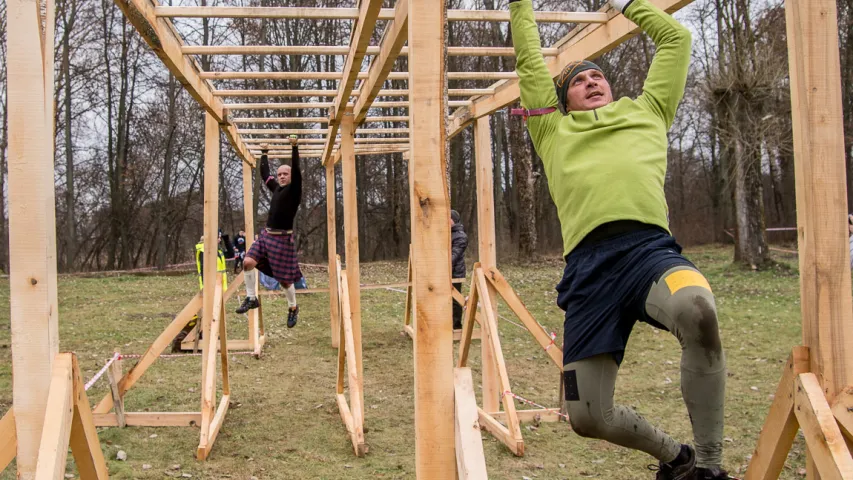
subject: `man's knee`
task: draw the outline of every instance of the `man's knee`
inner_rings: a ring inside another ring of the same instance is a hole
[[[697,344],[706,351],[719,354],[722,350],[719,332],[719,328],[714,296],[711,291],[700,287],[692,287],[678,290],[673,296],[667,307],[671,310],[669,314],[676,324],[683,345]]]
[[[252,257],[245,257],[242,263],[243,263],[243,269],[247,271],[254,269],[257,263]]]
[[[566,403],[570,422],[573,431],[582,437],[589,438],[601,438],[605,425],[604,417],[600,414],[600,408],[591,401],[575,401]]]

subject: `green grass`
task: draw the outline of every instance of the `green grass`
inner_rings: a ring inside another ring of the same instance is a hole
[[[400,333],[406,296],[390,290],[370,290],[362,293],[366,436],[371,452],[364,458],[355,458],[334,400],[336,353],[330,346],[327,294],[300,295],[300,324],[290,331],[284,324],[286,302],[281,296],[265,302],[268,341],[262,361],[249,356],[231,356],[232,407],[208,462],[194,460],[198,428],[101,428],[100,437],[113,479],[156,479],[188,473],[194,478],[265,479],[414,478],[413,370],[411,341]],[[799,288],[795,262],[787,256],[777,268],[756,273],[731,266],[729,248],[710,247],[688,250],[687,255],[704,271],[715,291],[728,363],[725,466],[739,473],[749,461],[790,348],[800,342]],[[195,277],[126,277],[99,279],[61,278],[59,287],[61,351],[77,352],[84,380],[90,378],[117,347],[126,353],[142,353],[195,292]],[[574,435],[564,422],[523,428],[527,455],[519,459],[484,431],[483,438],[490,479],[545,479],[650,479],[654,475],[644,467],[653,462],[648,456]],[[674,337],[640,323],[634,331],[617,386],[617,401],[630,406],[680,440],[690,439],[690,427],[679,389],[679,347]],[[200,361],[198,357],[159,360],[125,398],[128,411],[190,411],[199,409]],[[557,406],[559,374],[527,332],[500,320],[501,339],[514,392],[547,406]],[[502,266],[502,271],[537,320],[560,335],[563,313],[556,307],[554,286],[562,274],[562,261],[556,259]],[[0,293],[0,413],[11,405],[11,372],[9,326],[8,281],[1,282]],[[405,281],[405,262],[362,265],[363,283]],[[796,479],[804,461],[803,443],[799,437],[781,479]],[[246,317],[229,314],[229,337],[246,338]],[[326,285],[325,270],[311,270],[307,277],[312,288]],[[103,381],[88,392],[93,404],[107,392]],[[479,386],[479,348],[473,348],[474,385]],[[115,461],[119,448],[129,454],[126,462]],[[501,315],[515,321],[506,307],[499,308]],[[0,479],[15,478],[11,466]]]

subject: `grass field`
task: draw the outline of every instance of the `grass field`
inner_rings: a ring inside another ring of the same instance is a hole
[[[112,479],[158,479],[186,474],[203,479],[414,479],[413,369],[411,340],[401,334],[405,295],[391,290],[370,290],[362,293],[366,422],[370,453],[364,458],[355,458],[334,400],[336,353],[330,346],[327,294],[300,295],[301,312],[299,326],[290,330],[284,325],[286,301],[278,296],[265,303],[268,342],[261,361],[249,356],[231,356],[232,406],[209,461],[200,464],[193,457],[198,441],[198,428],[109,428],[99,431]],[[731,248],[705,247],[685,252],[706,274],[715,292],[729,369],[726,407],[725,464],[733,473],[742,472],[753,450],[788,352],[800,339],[799,289],[795,257],[780,257],[777,268],[754,273],[731,265]],[[118,346],[124,353],[142,353],[196,291],[195,277],[125,277],[102,279],[60,278],[60,350],[77,352],[84,379],[90,378]],[[538,428],[525,425],[526,457],[517,458],[484,431],[483,435],[489,475],[492,479],[652,479],[655,474],[646,469],[652,458],[574,435],[566,423],[541,424]],[[617,401],[631,406],[680,440],[690,439],[689,423],[679,390],[679,347],[673,336],[640,323],[634,331],[617,386]],[[200,358],[160,359],[126,397],[128,411],[198,411],[200,399]],[[557,406],[559,374],[527,332],[500,319],[501,337],[513,391],[547,406]],[[555,304],[554,286],[561,276],[562,260],[554,259],[500,267],[538,322],[561,335],[562,314]],[[5,413],[12,401],[9,325],[8,281],[0,283],[0,410]],[[363,264],[362,283],[405,281],[406,263]],[[781,479],[803,478],[804,446],[799,436]],[[229,337],[246,338],[246,318],[230,313]],[[326,285],[325,269],[306,272],[311,288]],[[472,364],[476,386],[479,374],[479,341],[475,342]],[[93,403],[107,392],[104,381],[88,392]],[[117,450],[125,450],[128,461],[116,461]],[[13,465],[0,478],[14,479]],[[498,311],[509,320],[515,320],[504,306]],[[236,300],[230,301],[228,312],[236,308]]]

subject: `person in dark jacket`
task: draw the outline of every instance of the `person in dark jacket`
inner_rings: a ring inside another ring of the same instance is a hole
[[[452,278],[465,278],[466,274],[465,255],[464,255],[468,245],[468,239],[463,227],[459,213],[455,210],[451,210],[451,219],[450,217],[451,233],[452,265]],[[462,329],[462,319],[463,309],[461,305],[454,301],[453,304],[453,329]],[[454,283],[453,286],[461,293],[461,283]]]

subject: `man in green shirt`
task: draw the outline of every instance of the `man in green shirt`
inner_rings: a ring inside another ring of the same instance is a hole
[[[544,60],[531,0],[510,0],[512,36],[516,53],[522,103],[532,141],[542,161],[561,224],[566,264],[563,278],[557,287],[559,305],[566,313],[564,325],[564,369],[565,399],[573,428],[580,436],[596,438],[648,453],[659,460],[657,480],[722,480],[731,478],[721,469],[725,386],[725,358],[720,339],[714,298],[707,280],[682,253],[669,230],[664,185],[667,162],[667,134],[684,91],[690,58],[691,39],[688,30],[647,0],[610,0],[611,5],[647,32],[658,47],[640,97],[614,100],[604,72],[589,60],[567,65],[554,83]],[[695,448],[678,442],[627,407],[614,405],[615,381],[632,328],[638,319],[674,333],[682,346],[681,389],[693,425]]]

